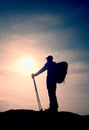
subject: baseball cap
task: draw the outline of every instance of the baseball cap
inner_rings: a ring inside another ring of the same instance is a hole
[[[46,59],[48,59],[52,60],[53,58],[53,56],[51,55],[47,56]]]

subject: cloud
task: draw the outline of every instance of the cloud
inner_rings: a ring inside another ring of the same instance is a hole
[[[76,49],[77,51],[79,50],[83,50],[87,51],[89,47],[88,46],[88,40],[89,42],[88,33],[89,32],[87,26],[86,27],[86,22],[83,22],[83,27],[82,25],[79,29],[80,22],[79,24],[78,20],[76,25],[73,18],[70,20],[67,15],[65,16],[64,17],[61,13],[57,14],[46,13],[42,14],[37,13],[34,15],[35,14],[23,13],[21,14],[15,14],[17,15],[8,14],[6,15],[1,17],[0,25],[1,27],[1,38],[2,42],[3,40],[11,35],[31,35],[37,38],[38,37],[40,41],[41,39],[41,45],[44,47],[47,43],[47,47],[50,48],[50,46],[52,46],[51,48],[53,48],[57,50],[61,50],[68,49],[72,50]],[[38,47],[40,44],[39,42]],[[70,22],[71,20],[71,24]],[[43,37],[43,41],[42,39]]]

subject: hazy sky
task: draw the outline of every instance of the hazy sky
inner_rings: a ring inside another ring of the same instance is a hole
[[[34,86],[33,81],[31,77],[31,73],[33,73],[37,71],[44,65],[46,61],[45,57],[50,54],[53,55],[55,61],[59,62],[63,60],[67,61],[69,64],[68,75],[67,75],[65,83],[61,84],[57,84],[57,97],[59,105],[59,111],[69,111],[80,114],[89,114],[89,0],[0,0],[0,111],[4,111],[10,109],[31,109],[38,110],[38,106]],[[46,76],[46,71],[36,78],[36,82],[41,102],[43,109],[47,108],[49,103],[47,91],[45,82]]]

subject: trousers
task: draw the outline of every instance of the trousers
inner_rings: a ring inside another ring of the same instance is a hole
[[[46,81],[48,93],[49,99],[49,108],[52,109],[58,109],[58,104],[56,94],[57,85],[56,84],[55,78],[52,78],[48,76],[47,77]]]

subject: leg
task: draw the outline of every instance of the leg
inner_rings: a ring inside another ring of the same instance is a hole
[[[49,78],[47,78],[47,87],[49,98],[49,103],[50,101],[49,106],[49,108],[53,110],[54,109],[58,109],[58,104],[56,94],[56,82],[53,80],[49,80]]]

